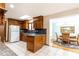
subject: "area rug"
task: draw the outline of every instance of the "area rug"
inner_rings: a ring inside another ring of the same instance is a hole
[[[17,56],[14,52],[3,43],[0,42],[0,56]]]
[[[57,48],[61,48],[61,49],[73,52],[79,53],[79,46],[75,44],[76,45],[72,44],[69,45],[62,42],[53,41],[53,42],[52,46]]]

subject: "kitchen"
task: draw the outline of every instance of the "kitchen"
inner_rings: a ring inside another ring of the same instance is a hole
[[[7,18],[5,19],[6,14],[5,16],[5,14],[3,15],[5,20],[3,20],[1,19],[2,22],[5,22],[5,24],[2,24],[6,27],[4,28],[5,30],[3,32],[5,31],[7,33],[3,34],[6,35],[3,37],[5,37],[4,41],[1,36],[1,41],[5,43],[6,42],[15,43],[19,41],[23,41],[23,42],[27,43],[27,46],[25,50],[27,49],[28,50],[34,53],[43,47],[46,43],[46,29],[43,28],[43,16],[32,17],[34,18],[30,20],[29,19],[25,20],[27,19],[20,20],[12,18]],[[3,4],[4,6],[7,4],[3,3],[0,5],[3,9]],[[9,11],[8,9],[6,13]],[[5,11],[4,8],[3,10]]]
[[[38,16],[38,17],[36,17],[37,19],[36,21],[34,21],[35,23],[33,23],[34,24],[34,26],[37,26],[37,27],[34,27],[33,31],[32,28],[30,29],[30,27],[32,27],[32,26],[29,26],[29,21],[25,20],[24,21],[19,21],[14,19],[12,21],[11,18],[8,18],[8,30],[10,30],[8,31],[9,33],[8,34],[9,34],[9,40],[6,40],[10,42],[17,42],[17,41],[22,41],[27,43],[27,49],[33,52],[35,52],[40,49],[46,44],[46,29],[43,28],[43,25],[40,25],[40,23],[43,24],[43,16]],[[13,30],[13,27],[17,27],[17,28],[14,28],[14,30],[16,29],[16,30],[18,30],[19,32],[17,32],[15,31],[16,33],[14,34],[12,32],[10,32],[11,31],[11,28]],[[40,20],[42,20],[40,21]],[[39,27],[39,26],[41,26]],[[18,28],[20,28],[18,29]],[[18,34],[16,35],[16,34]],[[19,40],[19,39],[21,39]],[[34,45],[32,46],[32,45]],[[36,23],[37,23],[37,24]],[[15,40],[14,40],[15,39]],[[37,45],[37,46],[36,46]]]

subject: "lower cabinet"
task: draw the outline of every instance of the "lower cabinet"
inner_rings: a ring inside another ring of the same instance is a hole
[[[4,25],[0,25],[0,40],[1,42],[5,42],[6,38],[5,30],[5,26]]]
[[[42,48],[45,43],[45,39],[43,38],[46,36],[27,36],[27,49],[32,52],[36,52],[38,50]]]
[[[27,38],[26,33],[22,33],[24,32],[20,33],[20,40],[24,42],[27,42]]]
[[[28,40],[27,41],[27,49],[30,51],[34,52],[34,37],[28,36],[27,36]]]

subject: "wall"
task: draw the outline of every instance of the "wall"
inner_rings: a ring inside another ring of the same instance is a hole
[[[58,13],[50,15],[44,17],[44,26],[43,24],[44,28],[48,29],[47,30],[47,43],[49,46],[51,41],[50,38],[51,40],[50,35],[52,36],[52,34],[48,33],[53,30],[51,29],[50,28],[50,22],[49,24],[50,20],[49,22],[50,19],[55,20],[56,20],[56,18],[61,18],[74,15],[79,14],[79,8],[74,9],[70,10],[69,10]],[[58,20],[59,20],[60,19],[58,19]],[[64,20],[65,20],[65,19],[64,18]]]

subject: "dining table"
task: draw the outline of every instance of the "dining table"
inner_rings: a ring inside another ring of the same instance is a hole
[[[70,35],[70,32],[69,34],[67,33],[66,33],[61,35],[58,37],[62,37],[62,39],[61,40],[65,43],[67,43],[70,44],[67,42],[72,40],[73,41],[77,41],[77,39],[76,35]],[[63,37],[64,36],[66,37]]]

